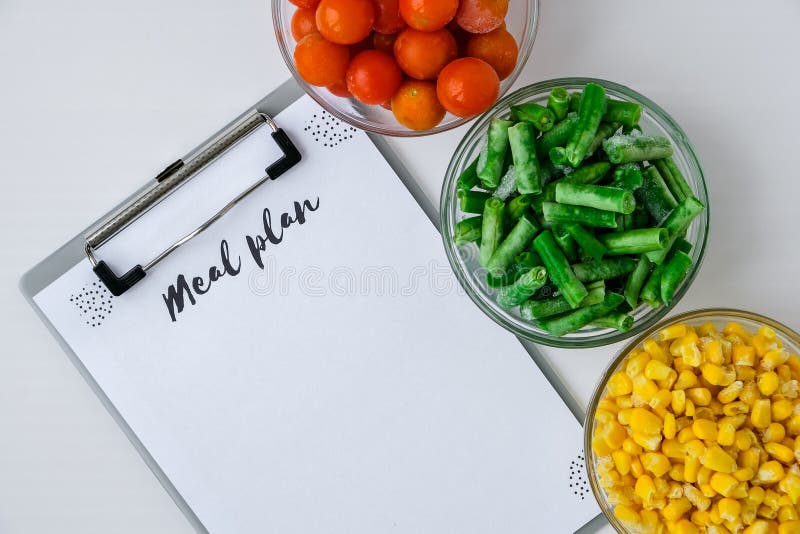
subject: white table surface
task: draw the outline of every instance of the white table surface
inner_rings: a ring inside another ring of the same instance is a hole
[[[0,360],[0,533],[189,533],[190,526],[19,294],[16,285],[21,274],[176,158],[288,77],[274,41],[267,0],[140,0],[136,3],[107,1],[3,0],[0,4],[0,178],[5,189],[1,199],[0,308],[3,348]],[[616,80],[645,94],[666,108],[690,135],[704,166],[711,195],[711,241],[701,273],[677,311],[710,306],[739,307],[761,312],[800,330],[800,286],[796,273],[800,260],[796,207],[800,192],[797,164],[800,115],[797,108],[800,5],[796,0],[775,0],[759,4],[738,0],[675,0],[658,4],[633,0],[542,0],[542,19],[532,58],[517,85],[572,74]],[[450,154],[466,129],[461,129],[429,138],[391,141],[432,203],[438,204],[441,179]],[[609,349],[581,351],[544,351],[581,406],[586,403],[598,374],[611,356]]]

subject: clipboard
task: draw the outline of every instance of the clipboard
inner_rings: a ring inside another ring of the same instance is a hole
[[[21,291],[72,361],[76,367],[134,446],[165,489],[198,532],[208,532],[204,524],[148,450],[92,374],[34,300],[34,296],[86,258],[86,235],[98,226],[95,222],[25,274],[20,281]],[[199,146],[206,146],[255,111],[274,117],[300,98],[304,93],[294,80],[289,80],[261,100]],[[394,171],[437,229],[439,225],[436,209],[431,205],[385,140],[379,136],[368,135],[372,142]],[[522,342],[529,354],[577,420],[581,421],[581,412],[578,402],[570,394],[567,388],[532,343]],[[583,499],[588,495],[588,484],[584,493],[585,474],[578,461],[570,465],[570,479],[575,478],[575,495]],[[100,221],[112,217],[133,200],[142,196],[153,186],[148,183],[118,206],[109,211]],[[581,532],[595,531],[602,523],[596,516]]]

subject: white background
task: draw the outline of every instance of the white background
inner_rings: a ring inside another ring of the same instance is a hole
[[[0,0],[0,221],[2,265],[0,269],[0,330],[3,342],[0,360],[0,533],[76,532],[87,533],[191,532],[191,528],[19,294],[16,285],[21,274],[171,162],[288,77],[274,41],[266,0],[140,0],[136,2],[77,0],[72,2]],[[712,203],[711,243],[702,271],[679,310],[718,305],[741,307],[764,313],[800,330],[798,267],[800,259],[796,206],[800,193],[798,166],[800,112],[797,107],[800,4],[794,0],[774,0],[757,4],[740,0],[645,2],[634,0],[543,0],[539,35],[531,59],[517,86],[562,75],[598,76],[628,85],[663,105],[684,128],[696,147],[707,175]],[[392,142],[432,202],[438,204],[442,174],[464,129],[430,138]],[[556,367],[581,403],[587,400],[598,370],[609,354],[576,351],[553,353]]]

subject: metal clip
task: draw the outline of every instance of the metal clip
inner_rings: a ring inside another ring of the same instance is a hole
[[[120,296],[143,278],[149,270],[181,246],[205,230],[266,181],[275,179],[300,161],[301,155],[286,133],[280,129],[271,117],[261,112],[253,111],[231,126],[185,161],[177,160],[158,175],[152,185],[141,194],[121,207],[104,220],[96,230],[86,236],[85,252],[96,274],[114,296]],[[239,194],[199,226],[173,243],[145,265],[137,265],[119,277],[103,260],[98,260],[95,254],[97,249],[154,206],[264,123],[272,129],[272,137],[284,155],[265,169],[265,175]]]

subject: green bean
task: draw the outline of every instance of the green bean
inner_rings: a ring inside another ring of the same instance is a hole
[[[650,226],[650,217],[648,212],[645,207],[638,203],[632,214],[632,223],[631,228],[642,228]]]
[[[555,225],[552,229],[555,241],[564,254],[567,259],[570,263],[576,262],[578,258],[578,251],[577,244],[575,241],[562,225]]]
[[[569,107],[570,95],[563,87],[556,87],[551,90],[548,99],[548,107],[553,113],[558,121],[562,120],[569,112]]]
[[[666,248],[659,251],[647,253],[648,259],[652,262],[659,265],[663,263],[668,251],[676,240],[686,231],[693,219],[703,211],[705,207],[700,201],[693,197],[689,196],[676,206],[663,221],[660,226],[668,231],[668,242]]]
[[[517,190],[522,194],[536,194],[541,192],[542,188],[541,172],[536,153],[535,133],[530,123],[521,122],[508,129],[508,137],[515,169]]]
[[[502,177],[497,187],[491,195],[502,200],[507,200],[512,194],[516,192],[517,186],[516,169],[514,165],[510,165]]]
[[[580,101],[582,97],[583,92],[572,92],[570,96],[569,108],[570,112],[578,112],[580,105]]]
[[[617,122],[602,122],[598,128],[595,136],[587,151],[587,156],[593,155],[606,139],[613,135],[618,130],[621,125]]]
[[[511,106],[511,115],[514,120],[526,122],[530,124],[538,130],[544,132],[549,131],[554,125],[556,121],[556,117],[553,111],[545,107],[535,103],[525,103],[523,104]]]
[[[565,146],[578,120],[577,114],[573,113],[569,113],[566,118],[555,124],[551,130],[543,134],[537,141],[537,155],[541,161],[547,158],[550,150],[554,147],[561,146]]]
[[[587,207],[620,213],[632,213],[636,204],[633,194],[629,191],[613,187],[593,185],[583,185],[567,183],[556,183],[556,201],[560,203]]]
[[[551,231],[545,230],[534,239],[534,246],[546,268],[551,281],[556,285],[561,293],[573,309],[577,307],[583,299],[587,296],[588,292],[585,286],[576,276],[563,253],[556,243]]]
[[[592,233],[579,224],[574,223],[564,224],[565,230],[569,233],[584,252],[596,261],[600,261],[605,254],[607,249]]]
[[[539,229],[534,221],[523,215],[518,221],[509,234],[499,244],[486,265],[487,270],[494,276],[499,276],[505,273],[512,263],[517,255],[524,251],[535,236]]]
[[[657,265],[650,274],[643,286],[640,293],[640,299],[652,307],[657,308],[662,305],[660,294],[660,286],[664,265]]]
[[[531,204],[531,195],[520,195],[513,198],[507,203],[506,210],[506,216],[508,220],[515,222],[524,214],[527,212]]]
[[[566,146],[568,161],[572,167],[577,167],[584,160],[593,141],[603,116],[606,111],[606,96],[603,87],[594,83],[588,83],[585,87],[580,102],[578,113],[578,121],[572,133]]]
[[[642,129],[641,129],[640,125],[636,124],[637,125],[629,126],[623,125],[621,130],[622,134],[626,135],[630,134],[634,132],[642,133]]]
[[[526,251],[517,255],[511,268],[504,274],[500,276],[494,276],[488,271],[486,275],[486,283],[491,287],[502,287],[513,283],[523,274],[527,272],[534,267],[542,265],[541,261],[537,254]]]
[[[554,335],[560,337],[583,327],[595,320],[605,316],[619,306],[624,300],[622,296],[615,293],[607,292],[602,303],[597,304],[575,310],[566,314],[555,317],[542,319],[539,323],[542,328]]]
[[[492,256],[500,243],[502,238],[503,218],[505,205],[503,201],[495,197],[491,197],[486,201],[483,215],[479,256],[479,264],[485,267],[489,262]]]
[[[634,319],[631,315],[617,311],[611,311],[606,315],[594,320],[589,324],[602,328],[613,328],[622,332],[628,332],[633,326]]]
[[[693,262],[690,256],[682,251],[678,250],[671,257],[664,265],[660,283],[660,288],[661,298],[665,305],[670,304],[678,287],[685,277],[691,267]]]
[[[486,192],[470,190],[458,190],[456,193],[459,203],[460,210],[465,213],[471,213],[482,214],[484,209],[485,202],[491,195]]]
[[[462,171],[457,180],[457,190],[470,190],[478,184],[479,180],[477,173],[477,167],[478,159],[476,158]]]
[[[600,280],[606,280],[618,277],[632,272],[636,266],[636,262],[630,258],[625,257],[621,258],[611,258],[598,261],[572,264],[572,269],[576,277],[582,282],[592,282]]]
[[[654,219],[659,222],[663,221],[676,206],[677,202],[670,192],[659,172],[654,166],[650,166],[645,169],[643,177],[643,184],[639,191],[644,204],[647,209]]]
[[[693,247],[693,245],[684,239],[679,237],[675,242],[671,250],[681,251],[687,254],[690,252]]]
[[[566,154],[566,149],[562,147],[552,147],[549,152],[549,158],[551,162],[555,167],[568,165],[568,162]]]
[[[638,124],[641,116],[642,109],[640,105],[634,102],[630,102],[610,99],[608,101],[606,113],[604,117],[604,121],[617,122],[625,126],[632,127]]]
[[[513,125],[513,122],[501,119],[495,118],[490,123],[488,130],[486,145],[479,157],[477,167],[477,173],[480,180],[484,187],[490,189],[494,189],[499,183],[503,169],[503,165],[508,145],[508,128]]]
[[[557,296],[542,300],[528,300],[520,305],[520,314],[523,319],[527,321],[534,321],[543,318],[567,312],[573,309],[563,296]],[[598,287],[588,288],[588,295],[581,301],[580,306],[583,307],[593,305],[603,301],[605,294],[605,289],[603,285]]]
[[[595,163],[585,165],[580,168],[575,170],[560,180],[562,183],[581,184],[588,185],[596,183],[603,179],[611,169],[611,164],[607,162],[597,162]]]
[[[634,269],[627,279],[623,292],[627,302],[633,310],[636,308],[639,302],[639,296],[646,279],[650,272],[650,263],[645,254],[641,255]]]
[[[601,210],[588,207],[563,204],[551,202],[543,202],[542,208],[545,221],[553,223],[578,223],[586,226],[612,228],[616,228],[617,225],[614,212]]]
[[[634,191],[641,187],[643,183],[643,175],[637,163],[621,165],[615,169],[613,175],[614,177],[612,181],[609,185],[611,186],[630,191]]]
[[[544,285],[547,279],[548,273],[545,267],[537,266],[520,276],[513,284],[503,287],[498,291],[497,304],[503,308],[508,309],[521,304],[531,297],[537,290]]]
[[[454,234],[453,238],[457,246],[461,246],[471,242],[474,242],[479,240],[481,236],[482,216],[478,215],[473,217],[467,218],[460,221],[455,225]]]
[[[618,232],[623,232],[629,229],[628,226],[628,219],[625,218],[630,216],[631,214],[616,213],[615,219],[617,223],[617,228],[613,231]]]
[[[652,164],[656,167],[663,178],[670,191],[677,201],[681,201],[688,196],[692,196],[692,192],[688,184],[680,171],[675,164],[672,158],[666,158],[653,161]]]
[[[610,136],[603,144],[604,149],[610,161],[615,164],[619,164],[657,159],[669,157],[673,154],[673,148],[670,140],[664,137],[639,134],[623,135]]]
[[[635,229],[622,232],[606,233],[598,238],[607,247],[607,254],[611,256],[631,254],[639,254],[653,251],[662,250],[668,245],[669,233],[664,228],[645,228],[641,229]]]

